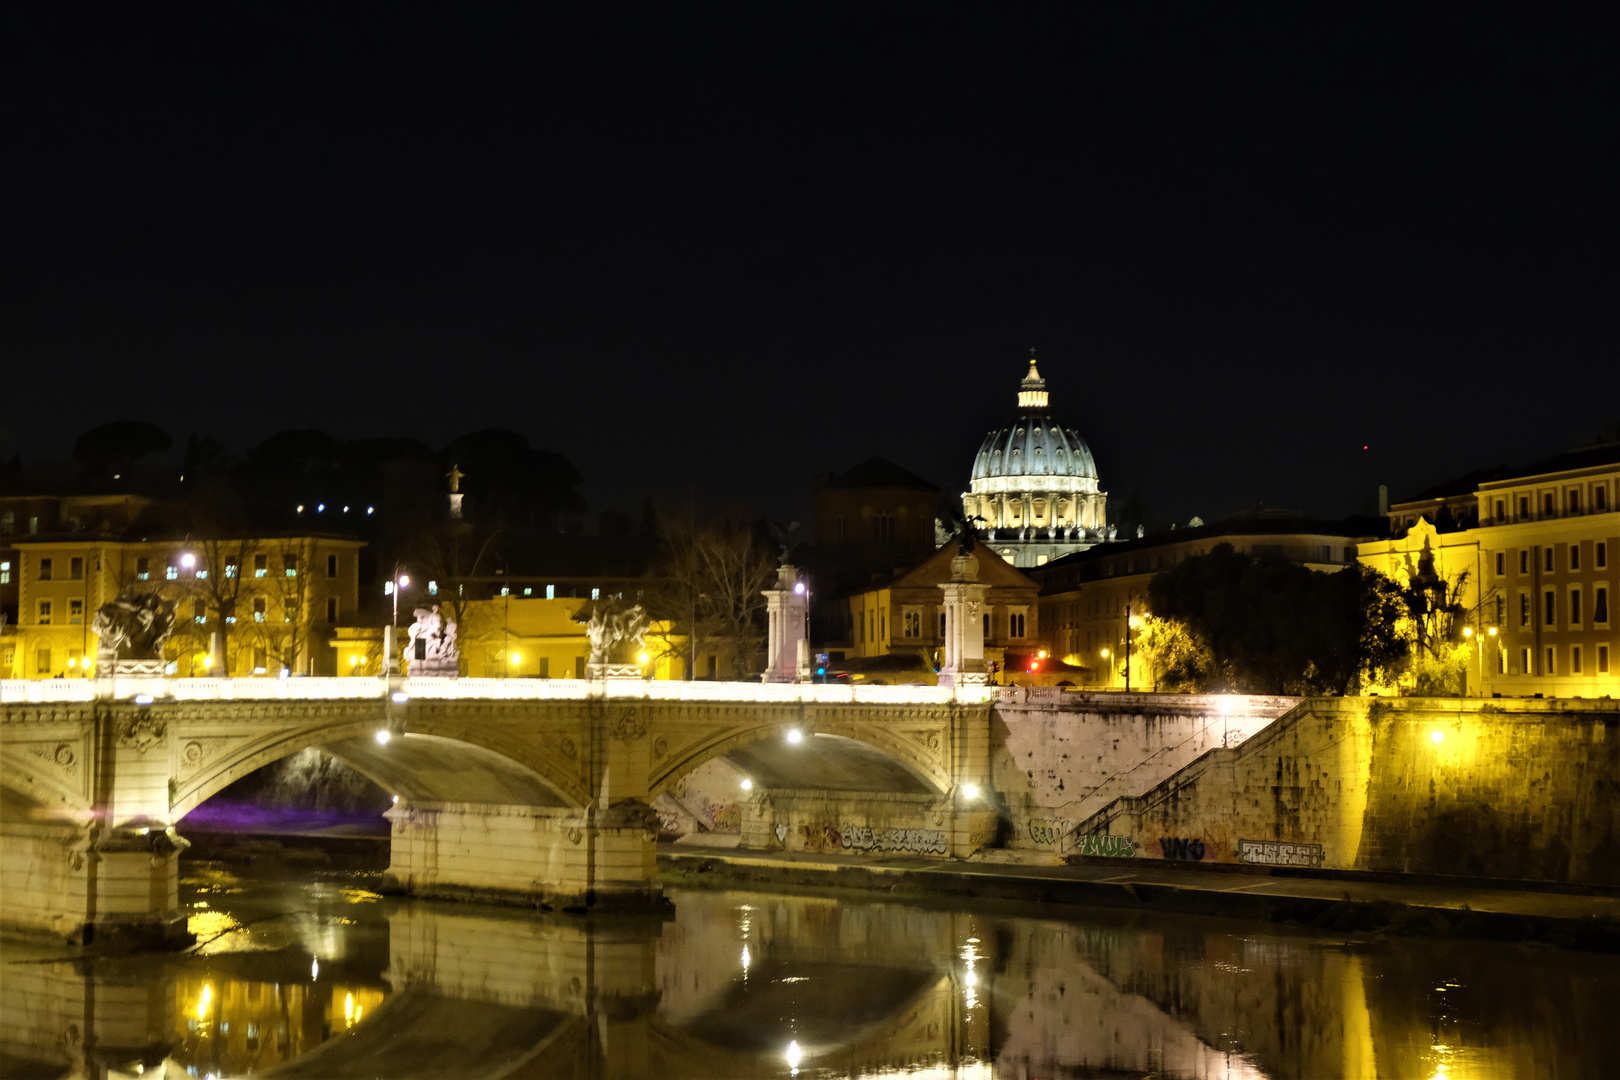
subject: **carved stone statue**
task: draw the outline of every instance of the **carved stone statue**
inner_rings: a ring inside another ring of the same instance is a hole
[[[90,628],[98,636],[97,667],[102,674],[162,674],[164,665],[163,644],[172,631],[175,617],[173,602],[164,600],[158,593],[129,587],[120,592],[116,598],[97,609]]]
[[[454,677],[459,675],[459,656],[456,639],[456,623],[442,618],[438,604],[429,609],[418,608],[414,610],[415,621],[408,627],[409,643],[407,652],[408,674],[414,677]]]
[[[591,644],[591,654],[588,667],[591,678],[639,678],[643,675],[637,657],[641,649],[649,622],[644,608],[640,604],[622,607],[616,601],[609,600],[596,603],[586,626],[586,632]]]

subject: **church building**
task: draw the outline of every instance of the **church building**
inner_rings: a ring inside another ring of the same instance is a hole
[[[985,543],[1017,568],[1035,567],[1115,538],[1115,529],[1107,523],[1106,493],[1100,489],[1097,469],[1089,448],[1076,430],[1062,426],[1049,411],[1049,395],[1033,357],[1018,393],[1018,413],[1010,425],[988,433],[974,461],[969,490],[962,495],[965,516],[979,529]]]

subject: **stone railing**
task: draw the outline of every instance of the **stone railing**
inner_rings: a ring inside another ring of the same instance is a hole
[[[286,701],[384,699],[393,694],[433,700],[576,700],[604,698],[676,702],[736,702],[830,704],[980,704],[994,700],[995,687],[958,687],[736,682],[690,682],[634,679],[586,680],[567,679],[403,678],[396,681],[358,677],[329,677],[214,679],[125,677],[105,680],[0,680],[0,703],[82,703],[104,698],[118,700],[143,699],[182,701],[231,700]]]

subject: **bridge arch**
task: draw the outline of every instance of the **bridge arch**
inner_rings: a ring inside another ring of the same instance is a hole
[[[312,747],[333,755],[387,791],[408,800],[513,804],[577,808],[585,804],[577,777],[543,755],[530,754],[494,733],[471,732],[466,725],[413,719],[404,732],[396,732],[380,719],[352,720],[302,727],[231,748],[178,782],[170,802],[171,819],[177,822],[223,788],[263,767]],[[389,733],[386,743],[377,740],[379,730]],[[183,762],[188,747],[179,748]]]
[[[13,810],[25,805],[30,808],[30,816],[82,819],[91,815],[91,803],[84,791],[75,788],[53,773],[36,767],[28,759],[28,755],[9,748],[0,751],[0,788],[4,788],[4,797]]]
[[[911,792],[941,796],[949,792],[954,782],[938,751],[941,736],[927,732],[919,739],[877,725],[822,716],[812,723],[773,719],[717,733],[683,748],[667,760],[654,762],[648,796],[655,797],[707,762],[725,756],[751,774],[765,772],[765,786]],[[843,782],[829,782],[829,777],[844,777]],[[794,731],[801,737],[792,742]]]

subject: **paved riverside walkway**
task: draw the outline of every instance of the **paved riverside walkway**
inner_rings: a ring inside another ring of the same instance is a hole
[[[1058,865],[909,856],[877,857],[795,852],[761,852],[661,843],[659,860],[682,877],[702,872],[749,881],[900,891],[1115,907],[1129,907],[1297,922],[1337,929],[1393,930],[1449,936],[1532,939],[1607,951],[1620,951],[1620,894],[1610,889],[1586,893],[1555,885],[1540,889],[1533,883],[1482,883],[1466,879],[1450,882],[1431,877],[1411,881],[1389,880],[1392,875],[1314,875],[1247,872],[1239,868],[1181,869],[1156,861],[1110,860],[1108,865]]]

